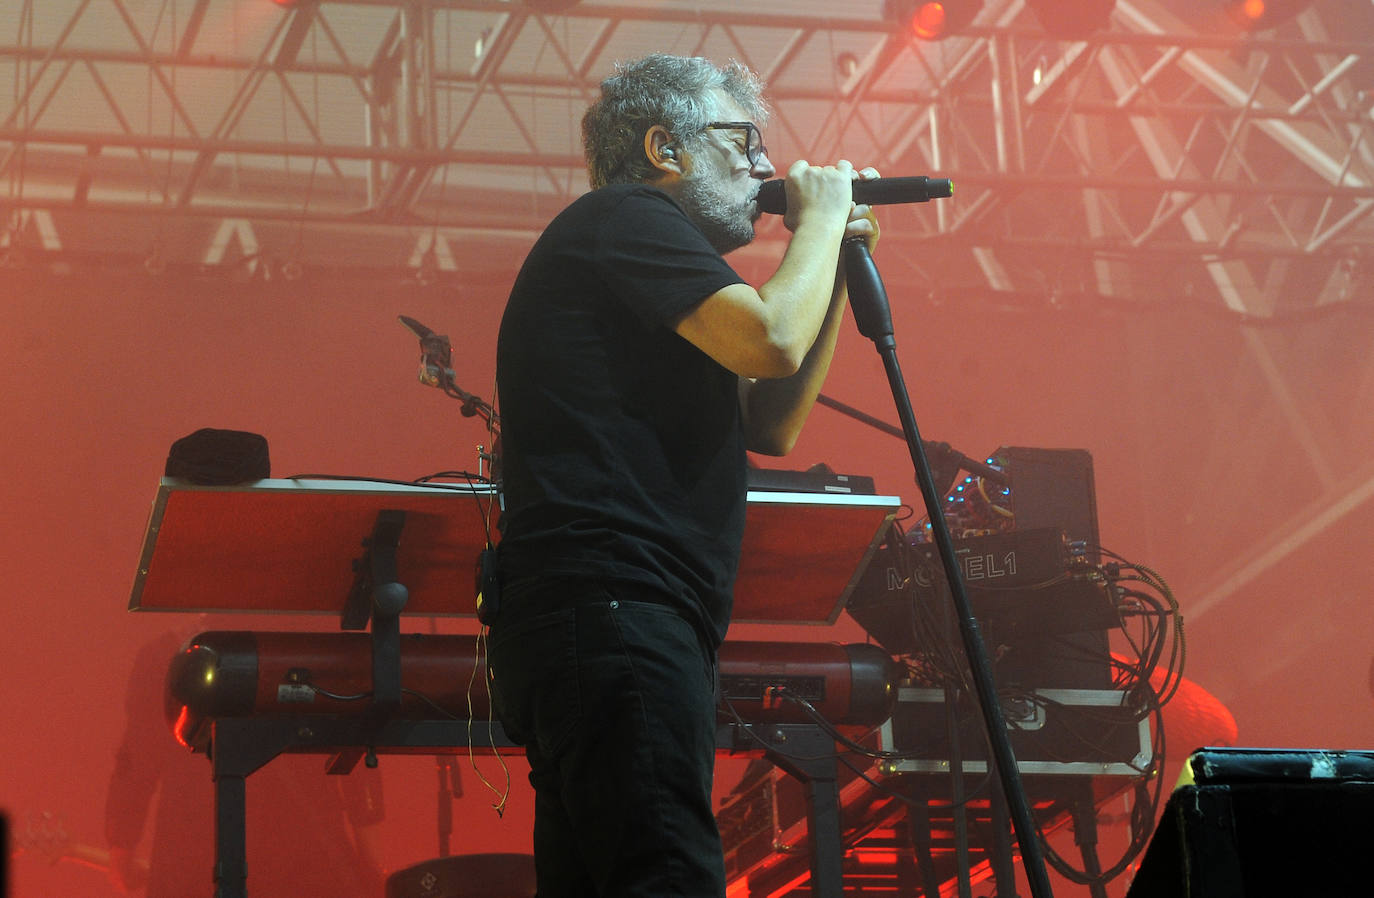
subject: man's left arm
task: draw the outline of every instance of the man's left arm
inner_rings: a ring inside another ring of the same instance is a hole
[[[797,372],[785,378],[756,380],[745,378],[740,379],[740,399],[748,450],[762,454],[777,456],[786,455],[793,448],[827,375],[848,301],[848,295],[844,265],[841,257],[827,314],[815,341]],[[871,207],[857,204],[852,210],[844,237],[865,236],[871,251],[877,245],[880,229]],[[866,169],[859,176],[865,179],[878,178],[877,171]]]

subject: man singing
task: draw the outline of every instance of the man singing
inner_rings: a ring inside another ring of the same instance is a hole
[[[758,77],[737,62],[719,67],[704,59],[653,55],[618,67],[582,120],[583,140],[592,189],[557,216],[533,247],[513,287],[499,333],[497,375],[503,429],[504,509],[499,557],[502,603],[490,630],[489,667],[497,713],[509,736],[525,745],[536,795],[534,846],[540,898],[619,896],[721,898],[725,892],[722,849],[711,806],[715,724],[716,652],[726,632],[745,516],[745,450],[780,456],[792,448],[828,370],[847,299],[839,259],[845,236],[879,237],[871,210],[852,202],[852,180],[878,173],[797,161],[786,172],[788,246],[774,274],[756,288],[744,283],[722,256],[753,240],[759,185],[776,174],[760,134],[768,112]]]

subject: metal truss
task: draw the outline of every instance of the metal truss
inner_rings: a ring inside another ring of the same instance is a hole
[[[545,12],[555,0],[299,0],[291,7],[251,0],[0,0],[0,266],[28,253],[133,253],[153,271],[177,261],[289,276],[307,266],[362,265],[411,269],[419,280],[443,271],[508,272],[548,218],[585,188],[578,118],[613,63],[654,49],[743,60],[767,79],[775,110],[766,135],[776,161],[850,159],[893,175],[931,174],[955,180],[954,198],[883,211],[882,265],[889,286],[930,296],[1072,311],[1151,304],[1200,305],[1234,321],[1280,326],[1245,330],[1246,358],[1230,380],[1193,359],[1179,376],[1212,390],[1213,419],[1195,454],[1207,463],[1151,472],[1159,478],[1189,477],[1206,497],[1235,470],[1265,470],[1311,487],[1313,502],[1228,566],[1203,596],[1199,611],[1221,603],[1371,497],[1369,468],[1346,478],[1344,455],[1371,439],[1369,415],[1329,416],[1320,400],[1341,384],[1357,411],[1374,398],[1374,353],[1349,344],[1368,339],[1349,327],[1341,335],[1348,371],[1323,371],[1298,323],[1374,303],[1374,5],[1367,0],[1320,0],[1278,30],[1250,36],[1225,25],[1211,0],[1116,0],[1110,29],[1077,39],[1052,36],[1021,0],[988,0],[973,27],[938,44],[911,44],[882,19],[881,0],[804,0],[749,5],[730,0],[600,0]],[[785,234],[777,221],[761,222],[760,240],[731,258],[751,277],[771,263]],[[1140,360],[1153,352],[1149,328],[1136,328]]]
[[[882,20],[879,0],[854,3],[840,20],[827,0],[793,0],[784,6],[639,0],[577,4],[556,13],[506,0],[300,0],[288,8],[263,0],[0,0],[13,29],[0,37],[0,205],[9,209],[5,244],[61,241],[59,220],[83,213],[197,220],[211,247],[230,229],[246,250],[274,222],[300,228],[430,229],[428,252],[440,245],[442,267],[459,265],[443,235],[526,237],[584,188],[578,118],[612,63],[652,48],[742,59],[766,76],[776,111],[767,138],[778,160],[849,158],[891,174],[936,174],[956,180],[954,199],[885,214],[887,241],[904,249],[899,276],[933,291],[990,290],[1054,301],[1196,299],[1248,316],[1277,316],[1356,297],[1368,285],[1374,202],[1374,120],[1368,87],[1374,80],[1374,8],[1365,0],[1325,0],[1277,31],[1257,37],[1227,30],[1190,0],[1118,0],[1110,29],[1078,40],[1054,38],[1020,0],[990,0],[972,28],[939,44],[912,44]],[[410,243],[399,250],[383,241],[384,253],[414,261]],[[782,236],[770,222],[763,241]]]

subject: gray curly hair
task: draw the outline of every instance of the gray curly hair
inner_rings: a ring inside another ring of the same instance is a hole
[[[770,112],[763,95],[764,85],[757,75],[741,63],[733,60],[720,67],[705,58],[652,54],[635,61],[616,65],[615,73],[601,83],[601,97],[586,110],[581,126],[589,179],[593,189],[613,183],[646,183],[660,174],[649,161],[643,149],[644,136],[654,124],[665,127],[679,145],[699,146],[705,126],[720,115],[710,92],[719,87],[745,110],[751,120],[762,128]]]

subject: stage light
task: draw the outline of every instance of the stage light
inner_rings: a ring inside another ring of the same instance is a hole
[[[1228,16],[1243,28],[1250,30],[1264,30],[1275,27],[1293,18],[1312,4],[1313,0],[1226,0],[1225,9]]]
[[[1115,0],[1026,0],[1026,4],[1036,15],[1044,29],[1052,36],[1068,39],[1081,39],[1107,27],[1111,13],[1115,5]]]
[[[956,33],[970,24],[983,5],[982,0],[884,0],[884,16],[899,26],[914,39],[925,41],[937,41]]]

